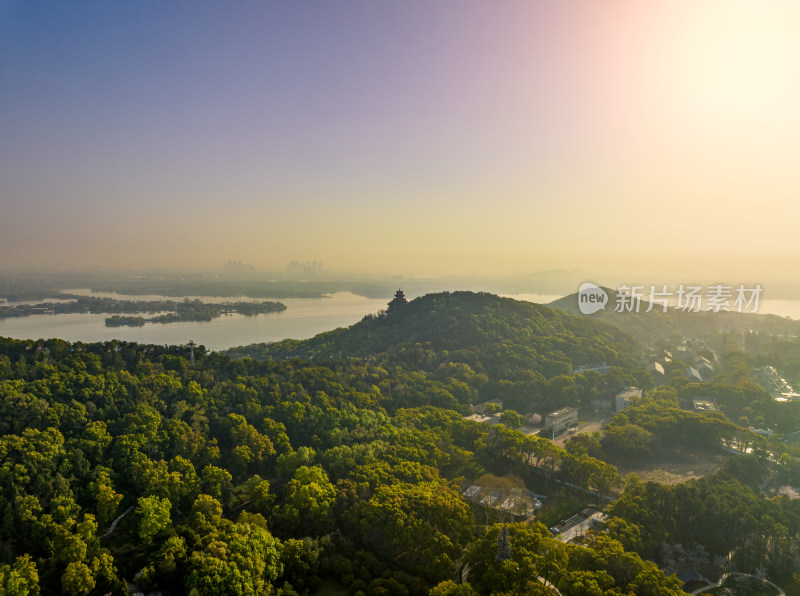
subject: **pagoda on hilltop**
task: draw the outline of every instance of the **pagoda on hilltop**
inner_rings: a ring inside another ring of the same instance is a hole
[[[387,314],[390,314],[396,311],[400,308],[408,304],[408,300],[406,299],[402,290],[398,289],[394,297],[388,304]]]

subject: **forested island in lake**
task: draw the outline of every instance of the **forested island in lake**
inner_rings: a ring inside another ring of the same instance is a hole
[[[105,319],[106,326],[112,327],[127,326],[142,326],[146,321],[156,323],[166,323],[196,321],[209,321],[224,314],[239,314],[250,316],[258,314],[280,312],[287,309],[283,303],[273,301],[205,303],[197,299],[180,301],[168,300],[135,301],[96,297],[76,297],[73,301],[59,302],[45,302],[33,305],[24,304],[0,306],[0,319],[46,314],[112,314],[116,315]],[[147,319],[142,317],[118,316],[122,314],[134,314],[137,313],[162,313]]]
[[[105,319],[105,325],[108,327],[123,327],[121,326],[137,327],[144,326],[146,318],[138,316],[129,316],[113,315],[113,316]]]

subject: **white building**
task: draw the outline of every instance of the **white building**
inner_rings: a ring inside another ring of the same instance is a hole
[[[578,410],[574,407],[566,407],[555,411],[545,416],[545,428],[552,431],[554,433],[559,433],[572,426],[576,425],[578,420]]]
[[[604,374],[610,371],[611,367],[604,362],[600,363],[595,362],[588,364],[578,365],[573,368],[573,374],[581,374],[585,372],[593,371],[600,374]]]
[[[616,397],[616,411],[619,412],[639,401],[642,397],[642,390],[635,387],[626,386]]]

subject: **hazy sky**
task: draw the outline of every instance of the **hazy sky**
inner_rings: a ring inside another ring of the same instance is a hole
[[[0,265],[220,266],[230,258],[279,269],[289,260],[322,260],[332,269],[433,273],[522,272],[554,267],[729,272],[793,271],[763,264],[780,258],[783,268],[800,261],[800,135],[800,2],[760,0],[569,1],[367,0],[197,2],[0,0]]]

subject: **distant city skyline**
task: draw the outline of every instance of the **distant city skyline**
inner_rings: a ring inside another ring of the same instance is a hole
[[[788,278],[800,263],[795,235],[800,215],[800,175],[794,159],[800,144],[800,6],[791,1],[661,0],[646,3],[602,2],[465,1],[369,3],[346,0],[324,3],[60,2],[0,1],[0,208],[0,267],[218,268],[238,259],[260,270],[282,271],[290,261],[324,261],[326,270],[394,274],[507,275],[561,268],[620,275],[655,270],[671,276],[742,276],[732,282]]]

